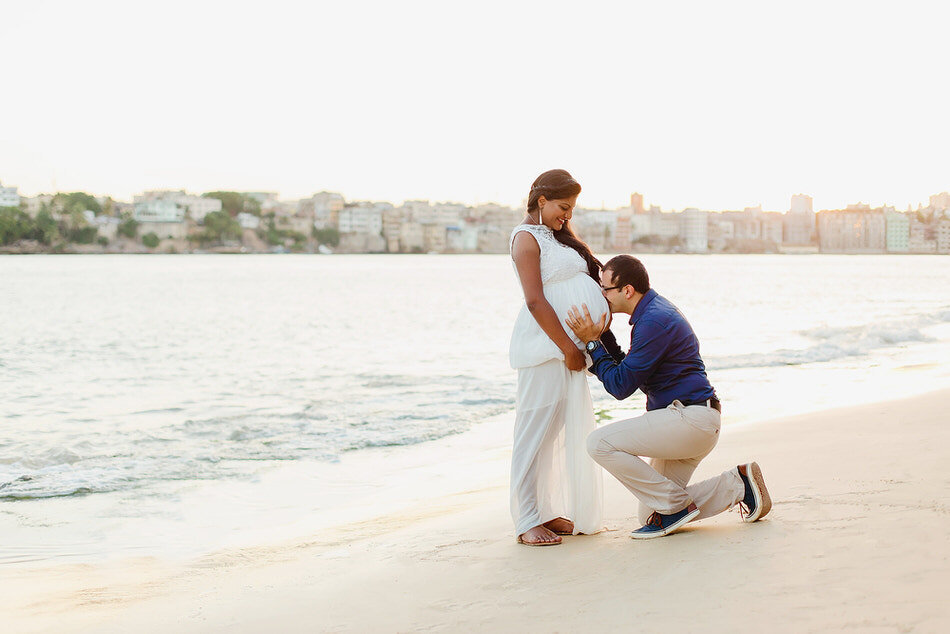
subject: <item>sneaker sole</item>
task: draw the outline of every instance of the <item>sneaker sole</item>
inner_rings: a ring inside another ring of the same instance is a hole
[[[770,512],[772,505],[771,499],[765,484],[761,469],[755,461],[746,465],[747,477],[752,486],[753,493],[756,501],[756,511],[742,519],[748,523],[757,521],[761,519]]]
[[[676,531],[692,520],[700,514],[700,510],[698,508],[689,513],[679,520],[662,530],[649,533],[639,533],[633,532],[629,535],[634,539],[649,539],[661,537],[668,535]]]

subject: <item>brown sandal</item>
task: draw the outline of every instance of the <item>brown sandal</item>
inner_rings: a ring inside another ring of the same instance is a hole
[[[541,525],[558,535],[566,536],[570,536],[574,534],[573,529],[570,531],[558,531],[551,528],[547,526],[547,523]],[[567,518],[559,517],[552,520],[551,519],[548,523],[555,521],[559,519],[564,521],[571,522],[572,526],[573,527],[573,522]]]

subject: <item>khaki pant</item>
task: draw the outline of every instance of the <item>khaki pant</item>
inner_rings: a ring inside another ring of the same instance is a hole
[[[715,515],[732,507],[744,497],[744,485],[735,467],[715,477],[689,486],[689,480],[701,460],[710,453],[718,441],[720,426],[720,413],[714,409],[700,405],[685,407],[677,400],[666,408],[650,411],[641,416],[606,425],[588,435],[588,452],[594,460],[618,479],[640,501],[639,518],[643,524],[654,511],[665,515],[681,511],[693,501],[701,511],[697,519]],[[639,457],[650,457],[649,464]]]

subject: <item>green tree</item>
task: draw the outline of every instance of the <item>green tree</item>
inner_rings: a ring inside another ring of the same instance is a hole
[[[204,224],[205,230],[198,238],[203,242],[207,242],[220,241],[232,239],[239,239],[244,231],[239,223],[226,212],[222,210],[221,212],[212,212],[207,214],[204,219]]]
[[[339,245],[340,237],[339,231],[335,228],[318,229],[315,228],[312,232],[312,236],[321,244],[335,247]]]
[[[145,234],[142,238],[142,242],[145,246],[149,248],[153,248],[157,247],[160,241],[157,235],[153,231]]]
[[[44,205],[39,212],[35,220],[35,225],[36,239],[47,246],[58,242],[61,238],[57,222],[53,217],[48,208]]]
[[[233,217],[244,210],[244,196],[238,192],[222,191],[215,191],[202,194],[204,198],[215,198],[221,200],[222,204],[222,211]],[[207,215],[205,219],[207,222]]]
[[[232,217],[242,212],[250,213],[257,216],[261,216],[261,205],[259,201],[245,194],[229,191],[216,191],[202,194],[203,197],[220,199],[222,203],[222,211],[226,212]]]
[[[293,239],[294,243],[291,248],[297,251],[303,250],[307,240],[306,236],[302,233],[295,231],[287,231],[286,233],[289,238]]]
[[[261,203],[257,199],[249,197],[245,195],[244,206],[244,211],[257,216],[261,216]]]
[[[259,231],[258,233],[262,238],[266,240],[268,244],[274,246],[283,244],[283,237],[282,232],[276,229],[273,222],[271,222],[263,235]]]
[[[54,196],[53,200],[53,204],[68,213],[90,210],[97,214],[102,213],[102,207],[94,197],[84,192],[74,192],[70,193],[59,193]]]
[[[0,244],[10,244],[25,238],[30,238],[34,236],[35,232],[35,224],[31,218],[17,207],[0,207]]]
[[[126,217],[120,224],[117,231],[119,235],[129,238],[134,239],[137,235],[139,223],[133,217]]]
[[[90,244],[94,242],[98,234],[97,227],[86,225],[88,226],[76,227],[69,230],[67,234],[69,241],[82,244]]]

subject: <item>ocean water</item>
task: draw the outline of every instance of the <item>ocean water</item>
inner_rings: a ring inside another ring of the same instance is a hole
[[[383,447],[414,445],[476,430],[484,421],[513,411],[516,378],[507,361],[508,337],[522,299],[508,256],[266,255],[90,256],[0,257],[0,529],[8,538],[0,549],[0,564],[152,551],[157,543],[191,539],[199,551],[221,540],[216,519],[203,516],[204,533],[192,527],[182,499],[244,510],[229,518],[228,531],[249,533],[260,527],[256,517],[292,524],[314,509],[333,515],[333,495],[296,510],[302,490],[274,475],[294,473],[312,489],[332,480],[341,458]],[[724,402],[724,426],[750,424],[789,414],[916,394],[950,384],[950,258],[937,256],[644,256],[654,287],[682,310],[697,331],[711,379]],[[640,395],[620,404],[590,380],[596,408],[604,421],[634,413],[644,404]],[[272,499],[247,499],[248,486],[270,479],[281,489],[279,514]],[[620,314],[611,325],[622,345],[629,341],[629,328]],[[141,530],[164,523],[168,539]]]

